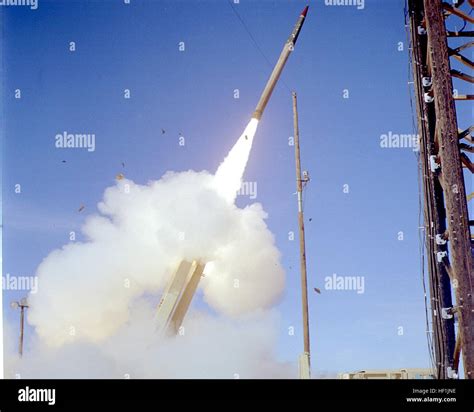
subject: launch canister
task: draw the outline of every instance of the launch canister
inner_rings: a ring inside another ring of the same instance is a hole
[[[262,94],[254,112],[252,118],[260,120],[277,82],[287,61],[290,54],[293,50],[298,37],[306,17],[308,6],[306,6],[301,13],[290,36],[286,42],[281,53]]]

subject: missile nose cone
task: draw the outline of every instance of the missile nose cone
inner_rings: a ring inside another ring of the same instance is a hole
[[[301,16],[307,17],[306,16],[309,6],[306,6],[303,10],[301,14]]]

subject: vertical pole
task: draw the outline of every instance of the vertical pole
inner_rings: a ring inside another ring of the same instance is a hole
[[[299,230],[300,252],[301,289],[302,293],[302,307],[303,321],[304,343],[304,352],[308,359],[308,366],[310,366],[310,347],[309,326],[308,303],[307,278],[305,244],[304,223],[304,219],[302,201],[302,189],[301,166],[300,157],[299,134],[297,104],[297,96],[295,92],[292,92],[293,108],[294,139],[295,149],[297,194],[298,198],[298,216]]]
[[[23,351],[23,347],[24,327],[24,311],[25,307],[24,305],[20,305],[20,328],[19,347],[19,353],[20,357],[22,357]]]

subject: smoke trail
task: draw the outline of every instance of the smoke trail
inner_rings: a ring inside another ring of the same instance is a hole
[[[253,141],[258,125],[258,119],[252,118],[242,134],[225,159],[218,168],[215,175],[215,178],[218,190],[227,201],[232,203],[235,201],[236,195],[241,186],[242,178],[246,167]]]

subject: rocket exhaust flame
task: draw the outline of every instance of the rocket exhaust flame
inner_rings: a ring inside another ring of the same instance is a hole
[[[253,141],[258,125],[258,119],[252,118],[242,134],[219,167],[218,168],[215,174],[215,180],[218,192],[230,203],[234,202],[238,191],[240,188],[243,175],[246,167]]]

